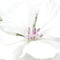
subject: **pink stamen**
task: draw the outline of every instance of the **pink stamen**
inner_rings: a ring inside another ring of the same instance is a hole
[[[36,33],[36,27],[33,31],[33,35],[37,34]]]
[[[36,40],[36,36],[37,32],[35,27],[33,31],[33,36],[34,40]]]
[[[30,27],[28,27],[28,36],[27,37],[29,41],[30,38]]]

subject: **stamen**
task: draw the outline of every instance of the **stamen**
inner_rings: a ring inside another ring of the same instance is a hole
[[[30,27],[28,27],[28,37],[27,37],[29,41],[30,37]]]
[[[36,28],[34,28],[33,33],[34,36],[36,33]]]
[[[40,28],[38,28],[37,31],[38,33],[40,30]]]
[[[33,31],[33,37],[35,41],[36,39],[37,32],[35,27]]]

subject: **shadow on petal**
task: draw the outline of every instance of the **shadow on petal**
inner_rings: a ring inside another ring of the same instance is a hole
[[[33,58],[31,55],[27,54],[25,54],[25,56],[21,58],[19,56],[18,59],[15,60],[41,60],[39,59]]]

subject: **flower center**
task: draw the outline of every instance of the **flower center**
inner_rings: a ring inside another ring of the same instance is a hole
[[[35,27],[32,31],[32,34],[29,26],[28,28],[28,33],[27,37],[28,41],[33,41],[37,40],[43,36],[44,35],[38,35],[38,33],[40,30],[40,28],[36,29]]]

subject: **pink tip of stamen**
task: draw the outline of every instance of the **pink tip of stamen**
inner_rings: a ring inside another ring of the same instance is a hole
[[[33,31],[33,36],[34,40],[36,40],[36,36],[37,34],[36,27]]]
[[[37,34],[36,33],[36,27],[33,31],[33,35]]]

